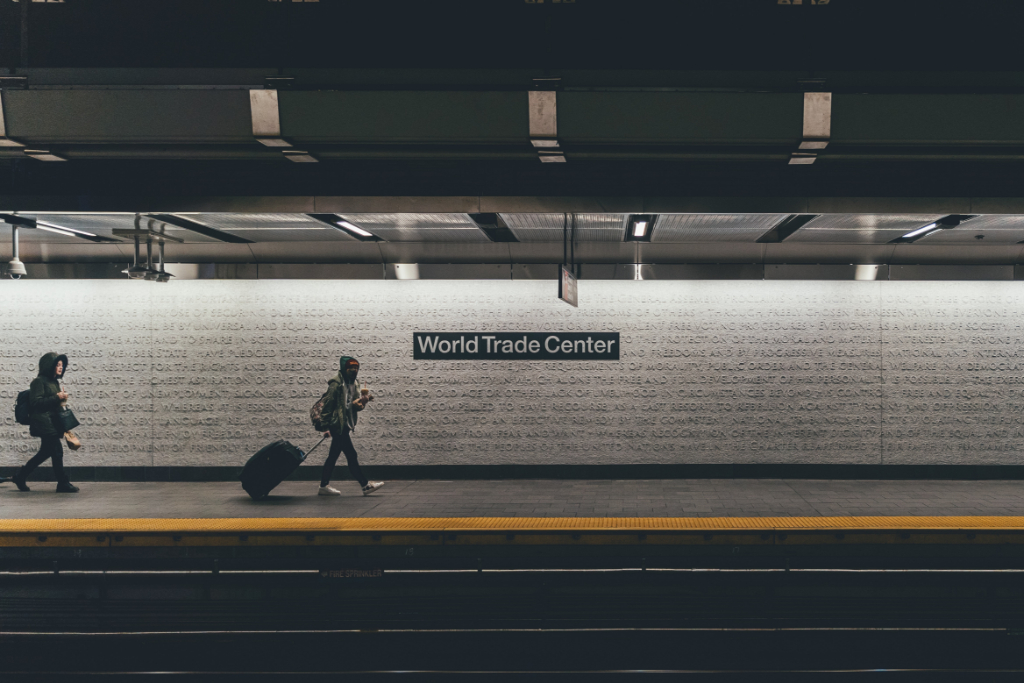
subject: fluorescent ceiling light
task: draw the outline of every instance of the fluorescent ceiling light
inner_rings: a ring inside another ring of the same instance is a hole
[[[38,229],[60,234],[67,236],[78,236],[74,233],[66,229],[49,226],[45,225],[37,224]]]
[[[67,236],[71,236],[80,238],[95,242],[107,242],[120,243],[119,239],[103,236],[99,236],[92,233],[46,222],[33,217],[23,216],[15,214],[0,214],[0,221],[13,225],[34,229],[39,229]]]
[[[954,214],[942,217],[926,225],[909,232],[890,242],[894,244],[903,243],[914,243],[921,239],[941,231],[956,228],[966,221],[972,220],[978,216],[970,215]]]
[[[227,232],[205,225],[186,217],[173,214],[146,214],[146,218],[151,218],[167,225],[198,233],[223,242],[232,243],[240,243],[249,244],[254,242]]]
[[[95,234],[71,228],[56,225],[41,221],[37,219],[36,224],[38,228],[58,232],[64,232],[82,236],[93,237],[98,237]]]
[[[625,238],[626,241],[650,241],[654,226],[656,222],[657,216],[649,214],[642,214],[640,215],[630,215],[627,219],[627,228]]]
[[[338,225],[352,231],[361,236],[371,238],[375,236],[373,234],[354,224],[346,220],[339,220]]]
[[[937,223],[933,223],[935,222],[929,224],[906,234],[902,235],[901,239],[909,239],[923,234],[927,232],[934,231],[937,227]]]
[[[315,214],[305,214],[311,218],[342,232],[350,237],[363,241],[380,241],[379,237],[346,219],[340,215],[332,213],[317,213]]]

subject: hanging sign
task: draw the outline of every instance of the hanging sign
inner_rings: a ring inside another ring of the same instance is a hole
[[[420,360],[619,360],[619,332],[417,332],[413,334],[414,359]]]
[[[578,307],[577,284],[577,277],[563,264],[560,268],[559,289],[558,298],[575,307]]]

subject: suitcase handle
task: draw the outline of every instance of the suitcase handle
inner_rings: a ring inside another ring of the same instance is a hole
[[[327,435],[324,435],[318,443],[311,449],[306,454],[307,457],[320,446],[327,437]]]

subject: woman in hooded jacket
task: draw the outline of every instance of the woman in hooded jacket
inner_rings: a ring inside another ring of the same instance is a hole
[[[350,436],[358,420],[358,412],[362,411],[373,397],[368,391],[362,393],[356,380],[359,372],[359,363],[354,357],[342,356],[339,362],[339,372],[328,381],[329,392],[323,408],[323,414],[329,417],[329,433],[332,437],[329,455],[324,465],[318,496],[338,496],[342,493],[330,485],[331,476],[339,455],[344,451],[351,475],[359,482],[363,495],[369,495],[384,485],[384,482],[369,482],[362,472],[358,462],[358,457]]]
[[[42,463],[51,458],[54,473],[57,483],[56,491],[62,493],[74,493],[80,490],[71,484],[63,467],[63,448],[61,442],[63,431],[55,424],[55,418],[69,395],[64,391],[59,382],[68,368],[68,359],[66,355],[51,352],[42,356],[39,361],[39,373],[30,386],[30,409],[31,413],[30,434],[41,439],[40,449],[12,479],[20,491],[29,491],[26,481],[27,477]]]

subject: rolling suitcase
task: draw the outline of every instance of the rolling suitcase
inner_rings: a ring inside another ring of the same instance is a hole
[[[306,459],[307,454],[286,440],[279,440],[264,447],[255,453],[244,466],[240,478],[243,489],[255,500],[265,497]],[[326,438],[325,435],[308,453],[312,453]]]

